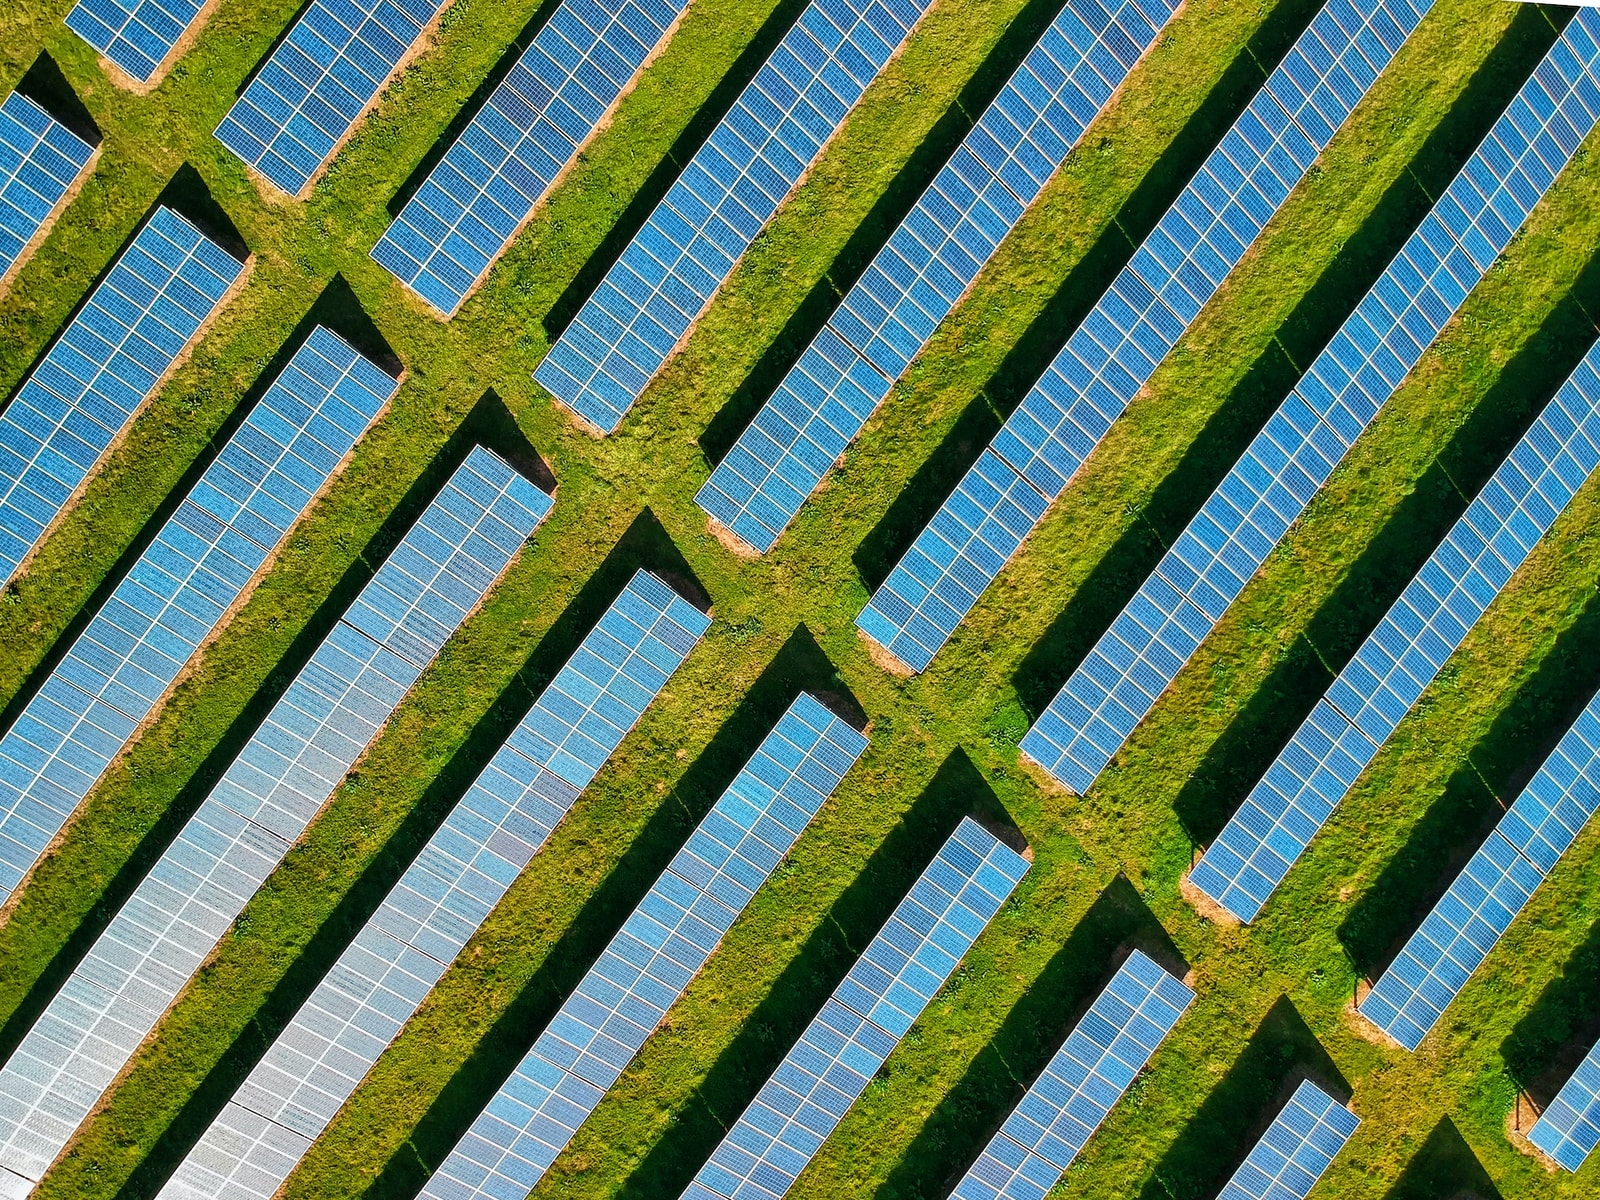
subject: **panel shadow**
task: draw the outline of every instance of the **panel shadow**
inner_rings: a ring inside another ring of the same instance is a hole
[[[16,85],[15,90],[34,101],[70,131],[92,146],[98,147],[102,140],[101,132],[88,110],[48,52],[41,52]]]
[[[1398,1181],[1385,1195],[1385,1200],[1502,1200],[1500,1193],[1452,1121],[1446,1116],[1435,1126],[1422,1147],[1408,1164]]]
[[[1600,1036],[1600,922],[1591,926],[1585,939],[1564,964],[1560,975],[1548,984],[1499,1047],[1507,1071],[1516,1086],[1530,1097],[1539,1110],[1547,1106]]]

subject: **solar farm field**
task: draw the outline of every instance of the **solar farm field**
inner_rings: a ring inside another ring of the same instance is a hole
[[[1600,1109],[1600,720],[1600,435],[1600,11],[1490,0],[735,0],[640,0],[608,94],[581,113],[529,101],[552,29],[611,0],[11,1],[0,23],[0,458],[49,422],[93,435],[43,490],[0,497],[0,1196],[66,1200],[534,1198],[981,1197],[1184,1199],[1529,1200],[1597,1195]],[[994,140],[1009,79],[1067,20],[1142,28],[1083,57],[1101,81],[1042,154]],[[1227,596],[1178,575],[1275,436],[1303,415],[1323,466],[1262,540],[1205,543],[1239,585]],[[230,559],[180,638],[116,641],[107,624],[162,567]],[[1293,107],[1283,81],[1326,21],[1388,10],[1408,15],[1349,52],[1388,59]],[[99,693],[117,717],[24,762],[13,748],[106,662],[154,663],[143,694]],[[173,304],[187,312],[160,354],[53,404],[84,347]],[[971,166],[964,266],[914,277],[881,269]],[[639,286],[708,178],[727,232]],[[1013,523],[985,566],[939,550],[954,518],[988,502]],[[772,62],[809,70],[813,125],[749,101]],[[1180,254],[1170,233],[1217,181],[1253,199]],[[1192,641],[1143,659],[1124,633],[1167,594]],[[527,138],[458,196],[434,184],[520,118]],[[375,14],[292,103],[273,92],[358,10]],[[337,991],[365,971],[389,988],[349,1018],[360,1044],[326,1034]],[[821,464],[765,439],[778,414],[836,435]],[[1123,347],[1074,376],[1085,343],[1133,300]],[[787,166],[769,179],[726,149],[761,126]],[[189,257],[129,307],[157,233]],[[260,875],[215,891],[196,863],[248,853]],[[823,18],[861,11],[831,60],[805,58]],[[1477,947],[1474,971],[1430,951],[1445,926]],[[1470,591],[1413,621],[1438,571]],[[1068,447],[1072,405],[1098,403],[1103,425]],[[230,483],[267,444],[282,458],[235,497]],[[122,1023],[69,1053],[51,1048],[100,1019]],[[212,925],[148,930],[204,906]],[[771,218],[735,199],[778,187]],[[605,1019],[649,1020],[602,1046]]]

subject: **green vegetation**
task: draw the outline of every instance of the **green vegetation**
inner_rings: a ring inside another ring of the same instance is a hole
[[[209,134],[296,0],[225,0],[173,74],[148,98],[115,90],[61,22],[69,0],[14,0],[0,20],[5,89],[47,50],[106,135],[98,171],[0,304],[0,390],[8,392],[180,166],[189,163],[256,252],[252,278],[0,606],[0,698],[21,691],[314,306],[347,317],[358,304],[408,368],[409,379],[383,422],[123,763],[104,782],[0,927],[0,1049],[6,1053],[437,480],[451,440],[526,438],[561,485],[553,517],[252,905],[38,1195],[76,1200],[149,1196],[634,565],[677,565],[711,596],[717,621],[706,639],[290,1182],[296,1200],[410,1197],[798,685],[849,690],[873,721],[873,747],[536,1195],[674,1197],[959,813],[1002,806],[1028,837],[1036,863],[1014,899],[825,1148],[797,1191],[807,1196],[937,1196],[1063,1033],[1117,946],[1167,940],[1194,968],[1201,999],[1069,1175],[1061,1194],[1199,1200],[1214,1191],[1289,1072],[1343,1077],[1367,1120],[1318,1194],[1395,1200],[1593,1195],[1599,1166],[1553,1178],[1508,1144],[1503,1120],[1600,1016],[1600,830],[1590,829],[1416,1056],[1363,1040],[1346,1009],[1358,976],[1411,927],[1565,713],[1597,683],[1600,487],[1589,486],[1480,625],[1258,922],[1248,931],[1207,924],[1179,899],[1176,881],[1271,753],[1569,368],[1600,317],[1600,165],[1593,142],[1107,774],[1084,800],[1049,790],[1018,765],[1015,741],[1403,238],[1553,38],[1557,12],[1482,0],[1443,0],[1234,278],[926,676],[899,681],[870,663],[851,623],[874,583],[1315,9],[1311,0],[1193,0],[776,550],[737,561],[708,536],[692,498],[715,450],[824,316],[1056,5],[1047,0],[944,0],[892,65],[617,436],[594,441],[554,411],[530,380],[550,314],[569,310],[624,214],[638,221],[798,0],[704,0],[479,294],[449,326],[432,319],[365,256],[389,219],[384,207],[538,7],[460,0],[305,204],[267,202]]]

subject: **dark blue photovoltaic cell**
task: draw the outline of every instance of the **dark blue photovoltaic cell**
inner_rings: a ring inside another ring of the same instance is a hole
[[[1042,1200],[1055,1185],[1194,999],[1194,992],[1137,949],[1133,951],[953,1191],[950,1200]]]
[[[684,1200],[775,1200],[785,1194],[1025,874],[1029,863],[968,817],[964,819],[683,1194]]]
[[[1053,501],[1183,334],[1431,6],[1431,0],[1333,0],[1319,11],[1284,60],[996,436],[989,456],[1009,478],[1003,482],[987,467],[989,490],[1011,498],[1023,487],[1035,489],[1040,513]],[[856,620],[859,628],[914,671],[926,668],[1004,565],[971,535],[982,523],[943,521],[943,513],[923,531]],[[958,504],[969,491],[964,482],[950,502]]]
[[[605,433],[612,433],[742,256],[933,0],[813,0],[792,26],[536,370],[535,378],[583,420]]]
[[[431,172],[372,251],[372,257],[443,316],[451,317],[504,250],[559,175],[570,165],[683,12],[689,0],[565,0],[540,28],[529,48]]]
[[[809,695],[801,694],[673,860],[504,1085],[423,1188],[422,1200],[514,1200],[536,1184],[678,999],[747,904],[866,747],[868,740]]]
[[[245,267],[172,210],[160,206],[0,413],[0,584],[9,579],[191,342]]]
[[[1360,1119],[1309,1081],[1302,1082],[1219,1195],[1217,1200],[1304,1200],[1360,1124]]]
[[[133,79],[142,84],[149,84],[206,5],[206,0],[79,0],[65,20],[66,25]]]
[[[1600,1141],[1600,1044],[1596,1044],[1529,1132],[1529,1140],[1565,1170],[1575,1173]]]
[[[1177,6],[1177,0],[1127,0],[1104,7],[1097,0],[1070,0],[782,382],[702,488],[696,500],[708,515],[757,551],[766,552],[977,276],[1004,238],[1155,39]]]
[[[1600,117],[1599,12],[1577,16],[1395,259],[1163,558],[1130,604],[1085,659],[1022,742],[1022,751],[1064,785],[1080,793],[1090,786],[1226,611],[1508,243]],[[1435,629],[1418,634],[1400,613],[1402,632],[1375,634],[1389,641],[1421,638],[1405,663],[1389,663],[1383,642],[1369,644],[1347,685],[1371,693],[1358,700],[1337,688],[1329,697],[1376,747],[1438,668],[1414,662],[1418,655],[1446,655],[1433,633],[1447,635],[1455,620],[1446,614]],[[1509,574],[1493,563],[1519,561],[1528,518],[1499,511],[1498,490],[1490,490],[1474,521],[1509,519],[1515,527],[1487,549],[1467,527],[1458,533],[1439,569],[1470,573],[1447,584],[1471,592],[1486,578],[1496,592]],[[1280,827],[1259,836],[1304,847],[1300,830]],[[1550,502],[1537,493],[1526,498],[1530,513],[1545,513]],[[1266,899],[1258,878],[1239,912]],[[1418,596],[1417,611],[1429,622],[1437,603]],[[1326,793],[1312,805],[1319,824],[1330,796]],[[1213,887],[1212,866],[1195,876]],[[1282,846],[1273,846],[1273,862],[1286,858]]]
[[[489,452],[476,447],[338,622],[169,848],[108,925],[0,1072],[0,1166],[31,1180],[40,1177],[247,903],[335,790],[438,650],[487,592],[552,506],[550,498]],[[331,344],[333,337],[320,329],[317,341]]]
[[[313,0],[215,130],[218,140],[281,192],[300,196],[322,169],[404,59],[408,58],[447,0]]]
[[[0,285],[19,266],[27,249],[57,212],[73,186],[81,179],[94,153],[94,147],[76,135],[31,99],[14,91],[0,105]]]

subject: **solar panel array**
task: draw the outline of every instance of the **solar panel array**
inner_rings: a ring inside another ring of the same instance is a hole
[[[34,240],[63,205],[72,187],[83,177],[96,150],[31,99],[14,90],[0,105],[0,283],[4,282],[20,262]]]
[[[530,536],[552,504],[550,498],[481,447],[473,451],[302,668],[253,736],[55,995],[0,1072],[0,1166],[27,1179],[38,1179],[108,1089],[112,1081],[383,726],[406,692]]]
[[[1549,404],[1355,654],[1191,873],[1192,884],[1243,921],[1253,919],[1314,835],[1587,478],[1600,464],[1600,350],[1595,348]]]
[[[1104,7],[1096,0],[1070,0],[974,127],[702,488],[696,500],[709,516],[756,550],[766,552],[977,276],[1004,238],[1158,35],[1178,0],[1127,0]]]
[[[189,28],[209,5],[209,0],[79,0],[65,19],[65,24],[139,84],[148,84],[172,54]]]
[[[1304,1200],[1361,1123],[1356,1116],[1309,1081],[1302,1082],[1219,1195],[1217,1200]]]
[[[865,90],[909,34],[933,0],[812,0],[665,196],[535,372],[535,378],[582,419],[605,433],[611,433],[707,305],[746,249],[800,179]]]
[[[10,579],[105,453],[127,427],[243,271],[245,266],[168,208],[158,208],[0,414],[0,584]]]
[[[683,1194],[684,1200],[762,1200],[784,1196],[827,1138],[1026,873],[1029,863],[970,818],[965,817]]]
[[[1137,949],[1120,968],[1020,1102],[1015,1107],[952,1193],[952,1200],[1043,1200],[1146,1064],[1194,998],[1194,992]]]
[[[923,671],[1085,460],[1238,262],[1429,8],[1432,0],[1331,0],[1321,10],[1141,247],[856,619],[858,627],[908,667]]]
[[[443,316],[452,316],[506,247],[560,174],[570,165],[684,11],[688,0],[565,0],[540,28],[530,46],[412,197],[372,251],[372,257]]]
[[[1568,1172],[1576,1172],[1600,1141],[1600,1045],[1596,1045],[1588,1054],[1529,1132],[1529,1141]]]
[[[403,61],[413,52],[424,33],[444,7],[447,0],[313,0],[243,92],[215,131],[219,141],[279,190],[293,197],[304,193]]]
[[[1022,750],[1060,782],[1081,793],[1091,784],[1191,656],[1495,260],[1600,117],[1596,39],[1600,13],[1585,13],[1574,19],[1480,147],[1371,290],[1225,478],[1023,740]]]
[[[422,1190],[423,1200],[511,1200],[525,1195],[540,1179],[678,999],[749,902],[866,747],[868,740],[809,695],[801,694],[659,878],[509,1078]]]
[[[332,335],[319,328],[292,360],[76,640],[0,741],[0,902],[14,892],[51,841],[167,691],[394,391],[396,383]]]

